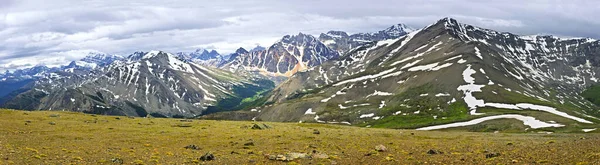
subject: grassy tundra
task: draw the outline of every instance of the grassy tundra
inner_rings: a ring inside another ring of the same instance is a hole
[[[366,128],[336,125],[297,123],[282,123],[168,119],[164,118],[134,118],[111,116],[103,116],[69,112],[41,111],[32,112],[8,110],[0,110],[0,164],[168,164],[539,164],[600,164],[600,136],[596,133],[578,134],[506,133],[479,133],[459,131],[424,131]],[[254,123],[272,127],[264,129],[251,129]],[[200,159],[207,153],[211,153],[215,160]]]

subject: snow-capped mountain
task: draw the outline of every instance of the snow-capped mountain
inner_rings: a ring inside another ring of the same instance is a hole
[[[77,66],[86,67],[94,69],[97,67],[102,67],[107,66],[111,64],[115,61],[121,60],[125,59],[122,56],[97,52],[95,53],[89,53],[87,56],[80,60],[76,61],[74,61]]]
[[[342,123],[361,126],[396,128],[414,128],[426,130],[460,127],[478,131],[506,129],[514,131],[534,130],[555,131],[579,131],[583,128],[596,128],[600,122],[599,107],[582,98],[579,94],[584,88],[598,81],[600,42],[592,39],[563,39],[551,36],[521,36],[509,33],[504,33],[460,23],[453,19],[445,18],[420,30],[415,31],[397,39],[383,40],[354,49],[339,59],[326,62],[305,72],[299,72],[273,90],[265,105],[255,108],[260,112],[255,119],[270,121]],[[508,122],[517,124],[503,125]]]
[[[242,78],[231,73],[200,65],[189,61],[183,60],[172,54],[160,51],[135,52],[125,60],[116,62],[99,70],[94,70],[88,73],[70,74],[66,72],[52,73],[50,77],[39,80],[31,89],[12,98],[2,106],[10,108],[38,110],[66,110],[102,114],[140,116],[191,117],[199,115],[219,104],[228,104],[218,107],[225,109],[230,108],[240,102],[241,98],[272,87],[272,83],[260,84],[260,80],[254,80]]]
[[[21,88],[28,88],[28,84],[39,79],[48,77],[52,76],[52,73],[61,72],[72,72],[70,73],[81,72],[75,70],[83,70],[87,71],[106,66],[111,64],[115,61],[124,59],[121,56],[108,54],[99,52],[91,52],[86,56],[79,60],[70,62],[68,65],[56,67],[49,67],[41,65],[30,68],[16,70],[12,72],[5,72],[4,74],[0,74],[0,98],[5,96],[8,94]]]
[[[264,50],[257,49],[253,49],[253,51],[248,51],[244,49],[238,49],[235,53],[230,56],[230,60],[218,67],[232,71],[244,70],[257,72],[265,75],[276,76],[281,76],[288,77],[299,71],[303,71],[311,67],[317,66],[326,61],[333,59],[338,58],[339,54],[326,46],[313,36],[308,34],[299,33],[298,35],[287,35],[275,43],[271,46]]]
[[[371,33],[360,33],[349,35],[345,32],[341,31],[328,31],[330,32],[320,34],[319,39],[320,41],[329,47],[343,54],[348,51],[352,49],[363,45],[371,42],[384,40],[391,39],[395,39],[405,35],[410,32],[414,31],[414,29],[403,24],[397,24],[377,32]]]
[[[216,66],[224,62],[224,57],[222,56],[215,50],[198,49],[193,52],[180,52],[176,53],[176,56],[181,59],[192,61],[199,64],[207,66]]]
[[[12,72],[9,72],[7,70],[4,74],[0,74],[0,81],[17,81],[27,79],[32,79],[38,77],[39,77],[47,73],[59,70],[58,68],[51,68],[46,66],[38,65],[40,66],[35,66],[31,68],[21,69],[16,70]]]

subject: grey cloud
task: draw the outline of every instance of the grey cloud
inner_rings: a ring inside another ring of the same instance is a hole
[[[212,48],[225,53],[231,52],[240,47],[251,48],[258,44],[267,46],[284,35],[302,32],[316,35],[331,30],[343,30],[351,33],[376,31],[398,23],[405,23],[416,28],[421,28],[446,16],[454,17],[462,22],[486,28],[519,34],[553,34],[563,36],[574,36],[600,38],[600,19],[596,18],[600,10],[600,1],[574,0],[570,1],[516,0],[490,1],[456,0],[451,1],[441,0],[424,1],[420,0],[374,0],[370,1],[354,0],[316,0],[298,1],[252,0],[212,1],[182,0],[169,4],[163,0],[106,0],[100,1],[56,0],[50,4],[43,0],[0,0],[0,55],[0,71],[8,69],[4,66],[19,67],[75,59],[86,54],[82,51],[80,56],[76,50],[94,50],[109,53],[128,54],[134,51],[162,50],[171,51],[190,51],[197,48]],[[50,61],[37,61],[33,59],[45,58],[65,53],[69,54],[69,58],[57,58]]]
[[[0,1],[0,9],[3,8],[7,8],[15,4],[13,3],[16,3],[16,0],[4,0]]]

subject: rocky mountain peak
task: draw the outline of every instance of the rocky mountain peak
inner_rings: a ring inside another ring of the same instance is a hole
[[[131,62],[138,61],[146,59],[165,58],[170,58],[168,57],[176,58],[175,56],[169,53],[163,51],[153,50],[152,51],[146,52],[141,52],[143,51],[132,53],[134,54],[129,55],[127,59]]]
[[[266,48],[259,45],[257,45],[257,46],[251,49],[250,52],[262,51],[266,50]]]
[[[346,32],[342,31],[335,31],[331,30],[333,31],[329,31],[325,34],[321,34],[321,35],[325,35],[336,38],[348,37],[348,34]]]
[[[240,54],[245,54],[249,52],[245,49],[241,47],[239,48],[235,51],[235,53]]]
[[[408,33],[415,31],[416,30],[412,28],[407,26],[407,25],[400,23],[387,28],[384,30],[382,32],[391,36],[395,36],[400,37],[400,36],[405,34]]]

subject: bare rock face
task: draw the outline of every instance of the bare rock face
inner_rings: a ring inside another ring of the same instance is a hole
[[[238,49],[235,53],[230,56],[230,61],[229,61],[218,66],[221,68],[234,72],[241,70],[261,73],[262,74],[272,76],[281,76],[288,77],[299,71],[304,71],[311,67],[317,66],[328,60],[339,58],[339,53],[327,47],[313,36],[306,34],[300,33],[297,35],[287,35],[271,46],[265,49],[256,49],[252,51],[247,51],[242,48]]]

